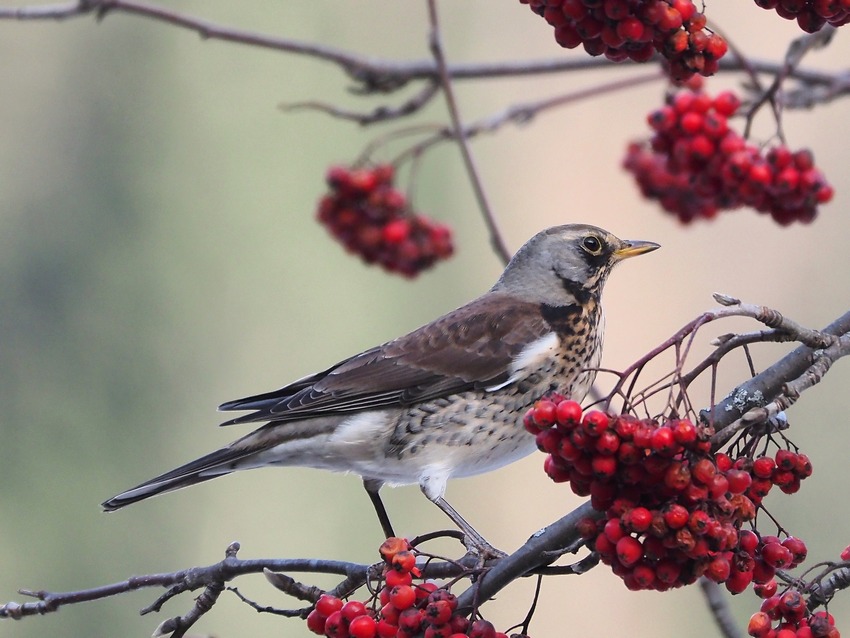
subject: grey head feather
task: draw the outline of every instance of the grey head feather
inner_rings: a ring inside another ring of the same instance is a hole
[[[629,244],[602,229],[591,225],[572,224],[552,227],[537,233],[517,252],[492,290],[504,290],[525,301],[555,306],[566,306],[584,302],[589,297],[598,297],[605,280],[611,268],[617,261],[616,252]]]

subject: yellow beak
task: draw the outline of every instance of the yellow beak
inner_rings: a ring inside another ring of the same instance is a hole
[[[624,241],[622,247],[616,250],[613,254],[616,260],[618,261],[647,253],[660,248],[659,244],[652,242],[635,240],[633,241]]]

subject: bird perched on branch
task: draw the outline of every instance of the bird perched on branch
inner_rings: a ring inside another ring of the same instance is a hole
[[[581,402],[590,387],[601,358],[604,319],[600,298],[607,276],[618,262],[659,248],[654,242],[621,240],[605,230],[590,225],[562,225],[539,232],[516,253],[495,285],[484,295],[410,333],[346,359],[321,372],[302,378],[276,391],[223,403],[221,411],[252,411],[223,425],[265,421],[264,425],[227,446],[141,484],[102,503],[108,512],[164,492],[185,487],[239,470],[268,466],[302,466],[360,474],[387,536],[394,534],[377,492],[383,484],[415,484],[457,524],[474,548],[489,548],[485,541],[444,499],[447,479],[490,471],[524,457],[535,449],[535,438],[522,427],[523,412],[544,394],[554,391]]]

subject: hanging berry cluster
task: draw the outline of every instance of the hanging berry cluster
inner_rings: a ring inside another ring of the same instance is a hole
[[[451,256],[453,249],[450,229],[410,210],[409,203],[405,195],[393,186],[394,170],[391,165],[380,165],[372,168],[356,169],[333,167],[328,171],[326,180],[331,192],[321,199],[318,206],[317,219],[351,252],[357,254],[367,263],[379,265],[390,272],[413,277],[436,263]]]
[[[789,493],[799,488],[799,480],[811,474],[811,465],[806,456],[785,450],[776,457],[742,458],[734,461],[727,455],[710,453],[709,431],[685,419],[672,419],[661,422],[624,415],[613,416],[597,410],[584,413],[578,403],[554,394],[537,402],[524,416],[525,429],[536,435],[537,446],[548,454],[543,468],[554,482],[568,482],[576,495],[590,496],[592,508],[605,514],[600,520],[586,519],[579,526],[583,537],[630,589],[664,590],[689,584],[702,575],[724,585],[733,593],[740,593],[752,583],[764,584],[772,581],[776,569],[794,566],[805,557],[805,545],[796,538],[776,539],[742,529],[742,524],[754,519],[757,506],[774,485]]]
[[[319,635],[335,638],[507,638],[506,634],[496,631],[491,622],[480,618],[473,620],[457,612],[458,602],[447,586],[441,587],[430,581],[414,583],[414,578],[420,578],[415,552],[405,539],[390,537],[381,545],[380,552],[384,562],[382,577],[383,583],[375,597],[365,602],[351,600],[347,602],[328,594],[322,595],[306,619],[308,629]]]
[[[756,638],[840,638],[840,633],[835,624],[833,616],[825,611],[809,612],[802,592],[792,587],[780,595],[774,595],[764,600],[761,611],[752,615],[748,624],[748,634]]]
[[[587,53],[594,56],[603,55],[614,61],[632,60],[645,63],[657,51],[666,59],[671,79],[678,82],[686,80],[696,74],[704,76],[714,75],[719,66],[719,59],[727,52],[727,44],[719,34],[705,32],[706,19],[691,0],[520,0],[554,27],[556,42],[569,49],[582,45]]]
[[[754,0],[755,4],[765,9],[773,10],[781,17],[791,20],[796,20],[800,28],[809,33],[817,32],[827,23],[836,27],[850,22],[850,0]]]
[[[668,97],[666,105],[648,115],[649,126],[656,132],[649,141],[630,143],[623,167],[633,174],[644,196],[658,201],[665,210],[675,215],[685,224],[699,218],[711,219],[720,211],[746,206],[768,214],[782,226],[796,221],[807,223],[815,218],[818,205],[832,200],[833,189],[815,166],[812,153],[805,149],[793,152],[782,144],[765,151],[751,144],[729,127],[728,120],[739,109],[740,101],[732,92],[723,92],[714,97],[699,91],[684,90]]]

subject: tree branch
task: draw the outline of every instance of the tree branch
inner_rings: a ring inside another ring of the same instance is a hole
[[[440,80],[439,68],[434,59],[393,62],[372,59],[349,51],[288,38],[259,33],[218,24],[201,18],[174,11],[155,4],[133,0],[80,0],[75,2],[0,8],[0,20],[37,21],[53,20],[61,21],[93,15],[100,20],[115,12],[134,15],[195,32],[204,40],[217,40],[311,57],[337,65],[358,84],[358,91],[364,93],[395,91],[412,81],[425,80],[436,82]],[[850,92],[850,73],[846,71],[835,73],[804,68],[776,62],[749,58],[745,60],[731,52],[720,61],[721,70],[767,74],[773,76],[784,74],[806,84],[806,91],[790,92],[789,107],[810,107],[813,99],[827,101]],[[550,59],[457,64],[446,65],[446,73],[452,80],[494,79],[604,69],[621,69],[633,62],[614,63],[602,57],[560,57]],[[800,96],[807,91],[812,94],[807,101]],[[816,92],[809,91],[815,86]]]

